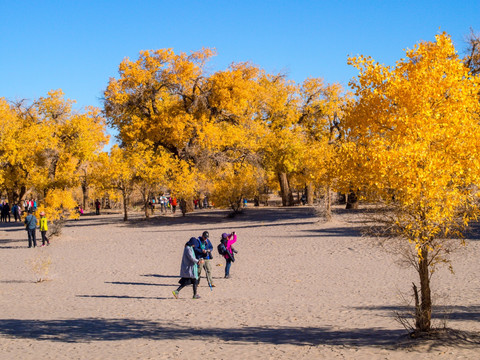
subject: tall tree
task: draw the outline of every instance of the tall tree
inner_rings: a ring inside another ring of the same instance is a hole
[[[461,235],[462,230],[477,213],[479,201],[474,186],[480,182],[480,134],[479,119],[480,107],[477,96],[480,86],[480,78],[472,74],[457,54],[449,36],[442,34],[436,36],[435,42],[422,42],[406,52],[406,57],[400,60],[392,67],[382,65],[367,57],[361,56],[349,59],[349,63],[359,70],[358,78],[351,83],[357,99],[345,120],[345,130],[350,140],[343,143],[343,154],[350,177],[369,194],[374,194],[393,208],[391,226],[396,229],[396,234],[415,244],[417,262],[416,266],[420,282],[420,297],[416,311],[416,326],[418,331],[428,331],[431,326],[432,302],[431,298],[430,277],[437,262],[445,260],[444,237]]]

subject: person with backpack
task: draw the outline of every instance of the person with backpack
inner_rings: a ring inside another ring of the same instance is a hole
[[[209,286],[214,287],[212,275],[211,260],[213,258],[212,253],[213,247],[209,239],[209,235],[208,231],[204,231],[201,236],[197,239],[194,249],[197,259],[203,259],[204,261],[203,267],[205,270],[207,279]],[[198,273],[199,277],[199,282],[202,271],[202,267],[199,267]]]
[[[225,272],[225,277],[227,280],[230,276],[229,273],[230,271],[231,263],[235,261],[235,258],[234,254],[238,252],[231,246],[237,241],[237,236],[235,232],[232,232],[230,235],[226,233],[222,233],[221,241],[217,248],[219,253],[224,257],[226,261]]]
[[[193,299],[199,299],[200,297],[197,293],[198,282],[199,276],[198,268],[203,264],[203,259],[197,259],[193,248],[197,241],[193,236],[185,245],[181,264],[180,275],[181,278],[179,282],[180,286],[176,290],[172,291],[175,298],[178,299],[179,293],[185,286],[189,285],[193,285]]]

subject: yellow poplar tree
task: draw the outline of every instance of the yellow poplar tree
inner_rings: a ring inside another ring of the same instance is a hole
[[[393,223],[397,234],[415,245],[420,286],[420,299],[414,286],[416,305],[416,330],[421,331],[430,331],[432,305],[430,285],[430,277],[436,264],[440,261],[445,261],[444,240],[447,236],[461,236],[462,230],[471,220],[476,218],[479,204],[476,189],[480,180],[480,132],[479,119],[480,109],[477,95],[480,89],[480,77],[472,75],[459,57],[449,36],[443,33],[436,36],[435,42],[422,42],[406,52],[406,57],[391,67],[376,63],[373,59],[362,56],[349,59],[349,63],[359,70],[359,75],[351,84],[357,98],[345,119],[345,130],[348,140],[343,144],[342,155],[345,161],[345,176],[364,189],[366,194],[373,194],[393,208]]]
[[[144,206],[145,217],[149,218],[148,208],[148,204],[153,194],[155,194],[160,186],[165,186],[167,182],[167,174],[169,169],[173,166],[173,162],[171,156],[167,153],[163,151],[154,152],[151,147],[143,143],[136,143],[128,149],[130,158],[129,161],[132,166],[132,170],[134,174],[134,182],[139,189],[142,195]]]
[[[275,173],[279,182],[283,206],[292,206],[294,202],[291,183],[292,181],[291,177],[302,168],[302,160],[305,154],[306,146],[306,140],[304,134],[298,124],[298,120],[300,116],[300,100],[298,94],[298,87],[292,82],[286,80],[284,76],[267,74],[259,81],[262,88],[262,104],[259,110],[260,118],[257,120],[262,123],[267,132],[263,144],[264,165],[267,170]]]
[[[303,173],[307,184],[314,183],[324,192],[325,206],[325,215],[328,220],[331,216],[331,190],[334,185],[340,167],[336,156],[341,133],[340,128],[341,119],[345,116],[343,109],[350,96],[349,92],[345,94],[340,84],[324,84],[323,80],[318,78],[311,78],[304,81],[300,88],[300,93],[302,104],[301,114],[299,123],[307,137],[307,152],[303,163],[304,167]],[[308,199],[309,204],[314,199]],[[311,196],[311,191],[306,195]]]
[[[38,183],[41,178],[42,169],[38,166],[45,162],[45,156],[44,149],[48,147],[52,143],[52,139],[50,129],[44,124],[38,121],[35,111],[31,106],[28,107],[21,103],[12,106],[6,99],[0,97],[0,188],[6,192],[10,203],[15,203],[22,200],[27,191],[32,187],[34,183]]]
[[[66,216],[74,217],[78,214],[74,210],[77,204],[73,198],[72,191],[84,182],[82,170],[87,162],[91,161],[104,145],[108,139],[105,133],[105,122],[98,108],[88,107],[82,112],[72,110],[73,100],[64,99],[64,93],[60,90],[51,90],[46,97],[40,97],[34,104],[37,120],[41,124],[43,136],[48,136],[50,141],[43,146],[42,153],[42,161],[37,163],[35,168],[36,178],[32,179],[32,186],[39,193],[44,195],[45,209],[50,215],[50,220],[62,219]],[[61,195],[67,190],[71,195],[67,197]],[[65,200],[71,197],[71,201]]]
[[[259,182],[263,177],[263,172],[261,168],[261,152],[263,148],[264,137],[267,133],[266,129],[259,116],[259,110],[261,106],[263,97],[263,91],[260,81],[264,76],[264,72],[252,64],[244,63],[238,63],[230,66],[227,70],[217,72],[211,75],[208,83],[209,93],[207,98],[210,109],[211,122],[204,129],[204,140],[207,144],[208,157],[206,162],[197,162],[199,169],[212,183],[212,199],[216,207],[230,207],[234,212],[238,212],[243,198],[250,198],[258,195]]]
[[[110,149],[110,154],[106,153],[100,153],[95,161],[97,166],[92,179],[97,189],[101,191],[107,192],[111,191],[120,192],[123,201],[124,221],[128,221],[128,208],[130,196],[134,189],[135,184],[136,166],[135,158],[126,150],[115,145]]]

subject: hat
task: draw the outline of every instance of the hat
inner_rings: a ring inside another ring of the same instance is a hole
[[[197,238],[193,237],[186,243],[186,246],[194,246],[196,241],[196,239]]]
[[[202,235],[202,237],[207,238],[209,237],[209,235],[208,231],[204,231]]]
[[[228,234],[227,233],[223,233],[222,236],[223,239],[227,239],[228,238]]]

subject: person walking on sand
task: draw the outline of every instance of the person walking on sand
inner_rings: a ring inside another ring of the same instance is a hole
[[[100,205],[101,205],[99,200],[97,198],[95,202],[96,215],[100,215]]]
[[[225,272],[225,277],[227,280],[230,276],[229,271],[230,273],[231,264],[235,261],[234,254],[238,252],[231,246],[237,241],[237,236],[235,232],[232,232],[230,235],[226,233],[222,234],[221,242],[225,245],[226,250],[226,254],[223,255],[226,261]]]
[[[174,213],[175,215],[177,205],[178,205],[176,197],[172,197],[171,199],[172,213]]]
[[[40,230],[42,238],[42,247],[44,247],[46,242],[46,245],[50,245],[49,240],[46,235],[48,230],[48,222],[46,216],[44,212],[41,212],[40,215]]]
[[[35,249],[36,246],[36,230],[37,220],[35,216],[33,214],[33,210],[34,209],[30,208],[24,222],[25,223],[28,236],[28,248],[32,248],[32,244]]]
[[[180,286],[172,292],[175,298],[178,299],[179,293],[185,286],[189,285],[193,285],[193,299],[198,299],[201,297],[197,294],[198,280],[199,278],[198,267],[203,264],[203,259],[196,259],[195,254],[193,247],[195,244],[197,239],[193,237],[185,244],[181,265],[180,274],[181,278],[179,282]]]
[[[213,283],[211,261],[212,257],[213,259],[212,253],[213,247],[209,239],[209,235],[208,231],[204,231],[200,237],[196,241],[194,248],[195,254],[198,259],[203,259],[204,263],[203,267],[205,270],[206,276],[208,283],[211,287],[216,287]],[[198,276],[199,274],[199,283],[201,278],[202,267],[199,267]]]

